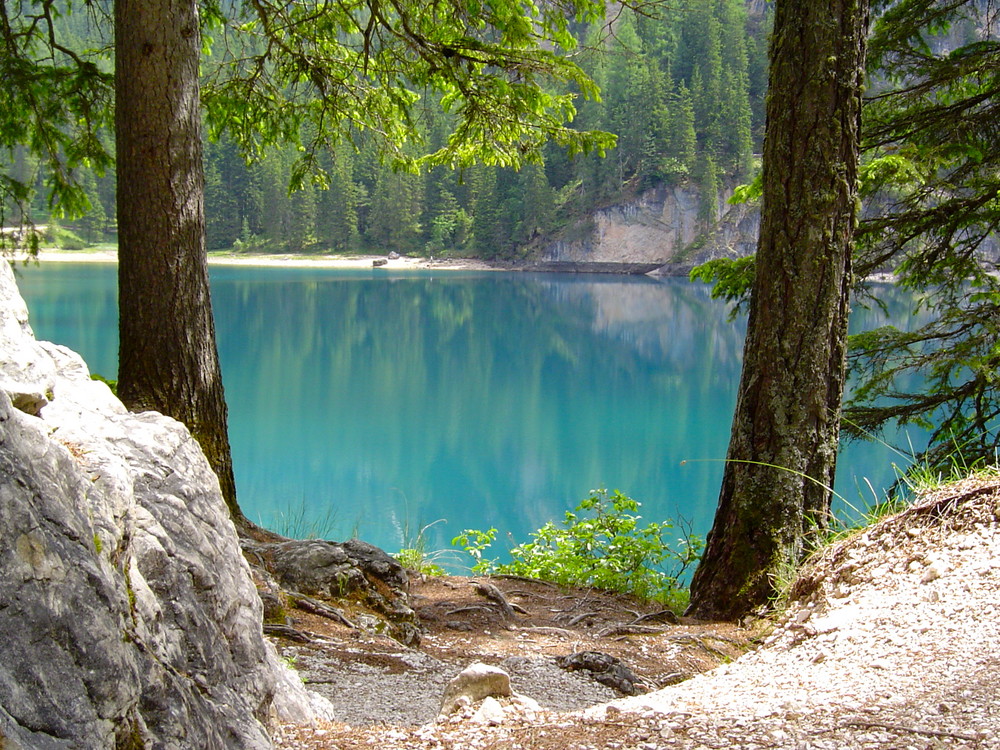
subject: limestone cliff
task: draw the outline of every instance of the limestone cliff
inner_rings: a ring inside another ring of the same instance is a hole
[[[760,226],[760,205],[728,204],[732,190],[723,191],[717,198],[718,219],[707,229],[698,219],[700,196],[692,186],[660,186],[635,196],[597,210],[571,224],[556,236],[538,240],[529,249],[537,266],[554,270],[561,266],[573,267],[582,270],[635,273],[637,268],[659,275],[687,275],[692,267],[713,259],[745,257],[755,252]],[[986,264],[1000,263],[1000,241],[991,235],[978,247],[977,254]]]
[[[661,266],[661,274],[685,274],[692,266],[717,257],[741,257],[754,252],[759,228],[759,210],[753,206],[727,204],[728,192],[718,195],[718,221],[707,230],[698,220],[699,197],[697,190],[684,186],[659,186],[630,199],[595,211],[585,219],[579,220],[564,230],[558,238],[546,240],[536,248],[538,259],[543,263],[577,263],[651,264]]]
[[[201,450],[182,424],[156,413],[129,414],[105,385],[91,380],[83,360],[68,349],[34,339],[9,263],[0,261],[0,540],[0,748],[269,748],[267,725],[279,705],[284,718],[306,719],[315,705],[296,679],[291,681],[261,632],[261,606],[215,478]]]

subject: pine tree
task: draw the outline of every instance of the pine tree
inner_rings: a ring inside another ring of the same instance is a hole
[[[251,220],[251,227],[257,226],[255,233],[261,235],[270,249],[277,252],[285,252],[287,240],[292,230],[293,212],[288,180],[293,156],[288,148],[280,150],[274,150],[264,155],[255,171],[255,183],[259,191],[259,202],[255,221]]]
[[[722,116],[719,156],[722,164],[729,172],[740,177],[748,176],[752,166],[752,113],[750,105],[749,78],[749,63],[747,49],[746,14],[744,6],[736,0],[717,0],[717,13],[720,19],[720,27],[722,59],[722,81],[720,89],[720,109]]]
[[[252,188],[251,171],[231,139],[224,137],[215,141],[208,141],[205,155],[206,189],[205,204],[207,228],[207,246],[211,249],[222,249],[231,247],[240,234],[244,219],[250,218],[257,219],[255,198]]]
[[[413,252],[422,246],[423,240],[421,223],[423,183],[417,176],[386,170],[379,173],[371,200],[371,210],[366,231],[367,239],[381,252],[396,251],[402,253]]]
[[[858,209],[857,186],[863,73],[869,10],[865,0],[841,0],[820,5],[813,0],[777,0],[768,101],[768,126],[764,155],[762,219],[738,400],[716,516],[700,564],[692,580],[690,615],[708,619],[738,619],[767,604],[776,593],[776,577],[796,566],[802,558],[804,535],[810,524],[824,525],[829,514],[839,435],[851,283],[851,263]]]
[[[714,158],[720,154],[722,138],[722,51],[721,27],[711,3],[694,2],[689,6],[690,17],[684,28],[684,33],[689,39],[689,47],[698,52],[689,84],[693,100],[696,127],[701,148],[710,150]]]
[[[317,204],[316,189],[311,183],[307,183],[290,196],[290,224],[284,251],[296,254],[306,252],[316,243],[316,228]]]
[[[441,190],[430,224],[430,237],[424,249],[430,256],[453,255],[461,255],[465,249],[472,229],[472,217],[461,207],[453,194],[446,190]]]
[[[130,410],[157,410],[185,423],[199,442],[219,480],[221,491],[234,521],[245,520],[238,504],[227,427],[227,415],[211,306],[205,241],[203,160],[198,77],[200,46],[197,3],[162,0],[115,0],[116,153],[118,170],[119,280],[119,362],[118,395]]]
[[[521,209],[514,238],[518,245],[525,245],[537,237],[546,233],[552,228],[554,213],[554,196],[542,166],[533,164],[522,169],[519,175],[521,186],[519,192],[523,196]]]
[[[698,158],[694,176],[697,183],[699,195],[698,222],[703,231],[708,231],[718,218],[719,185],[718,174],[718,168],[713,157],[707,152],[702,152]]]
[[[84,168],[78,178],[89,203],[89,207],[84,214],[77,219],[76,223],[80,230],[82,239],[91,245],[102,238],[106,227],[107,218],[103,203],[100,198],[96,176],[92,170]]]
[[[205,205],[206,227],[206,247],[210,250],[229,249],[239,237],[242,221],[236,194],[224,181],[220,173],[218,161],[210,158],[212,149],[210,144],[205,166]]]
[[[343,143],[336,149],[328,166],[329,182],[328,189],[319,193],[317,197],[317,208],[316,229],[319,243],[337,251],[357,249],[360,243],[359,220],[359,210],[365,194],[364,189],[354,181],[353,173],[354,155],[352,148]]]
[[[744,178],[749,176],[752,168],[752,119],[748,91],[748,81],[744,70],[727,70],[723,77],[722,100],[722,110],[725,114],[723,120],[720,150],[722,162],[729,172],[735,176]]]
[[[682,80],[677,85],[676,93],[673,97],[669,110],[667,149],[669,156],[670,171],[679,175],[691,175],[695,172],[697,156],[697,138],[694,122],[693,98]]]
[[[502,229],[500,219],[500,202],[497,190],[497,177],[495,168],[484,166],[478,166],[469,170],[469,180],[471,188],[473,204],[472,213],[472,247],[478,256],[486,258],[495,258],[500,256],[503,250]]]

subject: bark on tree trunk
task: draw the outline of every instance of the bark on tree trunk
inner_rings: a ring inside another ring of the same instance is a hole
[[[115,0],[117,197],[119,236],[119,396],[130,410],[158,410],[186,424],[203,448],[219,478],[222,491],[235,521],[244,518],[237,504],[227,426],[227,413],[218,358],[210,297],[204,232],[203,175],[198,69],[201,44],[197,4],[192,0]]]
[[[764,147],[762,220],[741,382],[717,513],[700,566],[692,579],[690,615],[705,619],[737,619],[768,602],[777,590],[777,582],[800,562],[804,534],[812,523],[825,524],[829,512],[838,443],[851,279],[853,236],[857,218],[857,177],[860,110],[868,13],[868,0],[778,0],[771,46],[766,138]]]

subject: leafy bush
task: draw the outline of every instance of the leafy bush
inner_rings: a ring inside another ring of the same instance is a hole
[[[687,569],[700,558],[703,541],[686,530],[674,549],[665,537],[675,528],[671,521],[655,522],[640,527],[639,503],[617,491],[610,493],[605,489],[595,490],[572,511],[567,511],[560,526],[550,521],[530,535],[532,540],[510,549],[511,563],[498,563],[483,556],[496,537],[496,530],[467,530],[453,540],[453,544],[465,549],[476,561],[472,572],[481,574],[500,573],[539,579],[564,585],[585,586],[631,594],[646,599],[655,599],[676,607],[683,606],[684,593],[678,581]]]

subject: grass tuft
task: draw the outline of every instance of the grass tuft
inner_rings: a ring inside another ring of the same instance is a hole
[[[410,533],[408,521],[401,525],[393,519],[400,539],[401,549],[392,555],[401,565],[422,575],[431,576],[444,576],[447,572],[443,566],[448,558],[456,556],[458,551],[450,549],[428,550],[427,530],[440,523],[447,523],[443,518],[421,526],[415,535]]]

